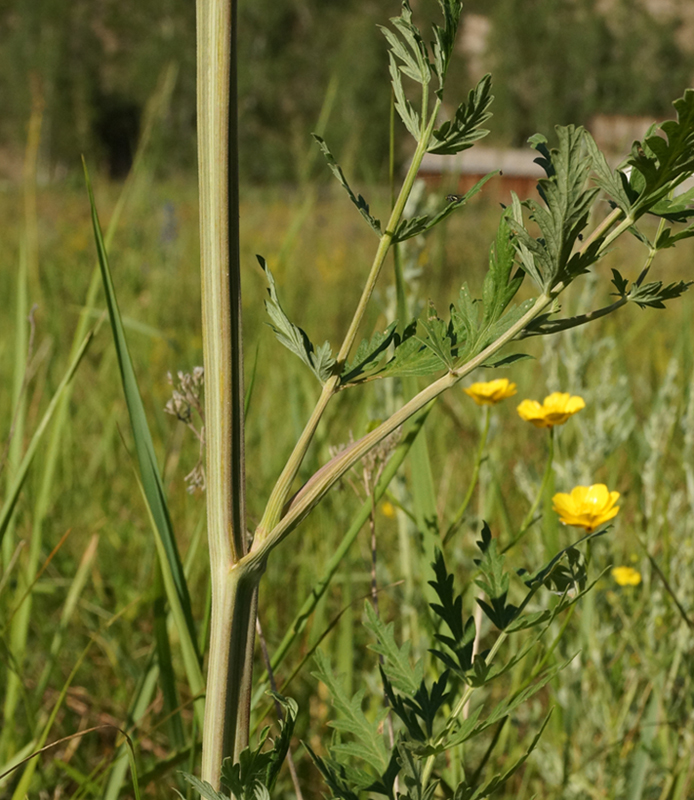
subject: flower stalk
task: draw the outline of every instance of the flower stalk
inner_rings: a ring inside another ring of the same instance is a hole
[[[530,528],[535,520],[535,514],[542,498],[545,494],[551,478],[553,470],[555,436],[554,431],[554,427],[549,427],[548,455],[542,480],[534,499],[519,528],[518,532],[506,546],[502,548],[501,553],[505,553],[521,540]]]
[[[443,538],[442,542],[444,547],[459,528],[476,487],[489,433],[490,421],[490,406],[485,406],[484,411],[482,429],[469,486],[465,496],[460,506],[456,511],[450,524]]]

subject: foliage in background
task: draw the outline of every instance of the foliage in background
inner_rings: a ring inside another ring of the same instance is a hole
[[[557,491],[599,479],[623,492],[623,507],[612,531],[598,541],[593,559],[602,567],[628,564],[643,576],[638,587],[621,587],[607,574],[581,603],[554,651],[544,651],[549,666],[580,654],[505,725],[499,736],[511,759],[521,756],[529,728],[540,723],[550,706],[556,707],[537,751],[509,784],[507,797],[587,800],[631,788],[645,798],[670,786],[673,798],[687,799],[692,788],[692,665],[694,635],[669,591],[690,616],[694,603],[694,493],[694,343],[691,338],[691,301],[686,296],[654,325],[652,312],[632,306],[621,319],[608,317],[587,329],[522,343],[537,359],[513,375],[521,399],[568,387],[586,399],[586,409],[561,431],[554,471]],[[48,713],[90,634],[99,637],[50,733],[50,741],[99,723],[130,723],[141,780],[156,795],[169,798],[177,769],[188,767],[186,750],[177,751],[163,702],[139,709],[131,705],[147,673],[153,619],[154,546],[143,503],[133,491],[132,464],[118,432],[128,428],[111,340],[103,326],[78,373],[41,552],[42,565],[66,530],[75,527],[42,574],[34,590],[34,617],[23,675],[29,687],[40,680],[57,629],[62,639],[44,695],[27,698],[37,714]],[[202,523],[204,498],[186,493],[184,477],[199,460],[198,441],[163,411],[171,390],[166,371],[201,364],[199,285],[187,265],[197,256],[194,186],[155,182],[144,172],[116,237],[118,282],[135,369],[151,421],[197,619],[204,615],[206,586]],[[378,664],[359,613],[370,583],[368,530],[362,530],[276,676],[278,685],[301,706],[295,733],[318,753],[332,707],[307,673],[291,676],[319,641],[349,694],[366,685],[379,695]],[[35,375],[29,388],[28,429],[32,431],[68,365],[67,354],[43,357],[49,343],[71,339],[76,318],[68,309],[86,290],[94,252],[82,188],[69,193],[46,189],[39,192],[39,229],[54,245],[42,261],[42,283],[51,293],[37,314]],[[320,206],[321,224],[309,224],[310,240],[298,241],[281,270],[284,307],[335,341],[346,297],[355,300],[352,254],[370,246],[373,234],[357,214],[343,213],[346,201],[338,185]],[[479,484],[458,534],[449,545],[453,564],[470,564],[483,517],[506,546],[516,533],[509,521],[524,513],[536,495],[546,456],[544,434],[518,418],[513,398],[494,412]],[[280,464],[280,452],[260,447],[267,437],[289,446],[288,431],[305,414],[316,380],[298,359],[289,360],[261,319],[248,318],[249,378],[257,345],[268,367],[256,381],[248,418],[250,513],[257,516]],[[326,531],[346,530],[359,502],[346,485],[305,523],[303,546],[286,559],[270,560],[262,624],[271,653],[289,629],[332,553]],[[483,200],[447,222],[445,241],[412,239],[406,267],[419,272],[420,295],[444,299],[457,290],[463,244],[471,285],[480,290],[499,209]],[[379,605],[384,622],[398,615],[397,641],[412,640],[411,658],[424,656],[418,621],[426,617],[418,592],[393,583],[419,566],[414,558],[415,528],[406,513],[378,507],[375,519],[379,544]],[[433,412],[428,433],[439,509],[457,509],[467,488],[454,477],[471,474],[479,435],[480,409],[460,391]],[[36,787],[101,798],[119,743],[114,729],[103,729],[62,744],[42,756]],[[266,192],[249,197],[244,206],[244,264],[248,265],[246,302],[258,306],[265,294],[265,280],[253,259],[260,247],[276,266],[294,199]],[[381,413],[387,394],[344,394],[327,434],[320,437],[307,469],[329,457],[329,445],[349,441],[348,417],[359,432]],[[1,272],[0,369],[5,377],[11,371],[16,272]],[[542,564],[553,515],[549,510],[510,555],[514,564]],[[306,797],[320,797],[325,788],[295,739],[291,749]],[[659,276],[668,283],[687,272],[690,254],[673,249],[663,252]],[[592,299],[609,303],[609,287],[595,283],[567,297],[568,310],[578,313]],[[600,271],[637,261],[643,246],[634,238],[619,252],[608,253]],[[15,232],[21,223],[21,203],[15,195],[0,196],[3,217]],[[29,493],[20,505],[16,535],[28,540],[34,511]],[[476,594],[462,565],[454,577],[469,610]],[[499,682],[495,691],[500,699],[523,684],[534,665],[530,660],[515,684]],[[118,190],[102,186],[96,195],[106,217]],[[30,741],[29,719],[20,714],[13,735],[18,743]],[[16,606],[11,583],[17,564],[2,587],[3,609]],[[182,699],[187,700],[185,672],[174,653],[175,680]],[[1,254],[10,264],[16,253],[9,230]],[[283,771],[276,792],[290,797],[292,783]],[[350,255],[334,249],[336,240],[352,241]],[[181,711],[186,731],[194,725],[189,705]],[[296,604],[286,602],[287,581],[297,588]],[[10,397],[1,395],[4,420],[11,419]],[[548,631],[550,645],[560,632],[560,620]],[[409,487],[398,501],[411,508]],[[489,769],[504,769],[492,752]],[[322,262],[327,252],[335,254],[329,270]],[[306,292],[307,276],[320,291]]]
[[[669,96],[679,95],[691,83],[694,72],[694,48],[678,33],[683,12],[670,18],[647,12],[645,3],[623,0],[606,3],[595,0],[525,0],[521,3],[511,0],[497,0],[491,4],[479,4],[479,13],[490,7],[491,28],[487,68],[494,73],[497,89],[496,113],[503,133],[510,143],[520,147],[537,130],[548,130],[555,124],[586,124],[594,114],[642,115],[661,119],[671,116]]]
[[[33,93],[41,93],[46,107],[41,155],[42,179],[53,175],[56,164],[79,176],[82,152],[123,178],[135,149],[141,112],[160,75],[172,61],[179,68],[175,97],[151,157],[162,172],[195,165],[194,9],[186,0],[75,2],[5,0],[0,6],[0,95],[3,99],[0,146],[13,152],[22,149]],[[330,143],[350,172],[371,181],[385,178],[388,153],[387,123],[389,96],[384,79],[388,67],[375,24],[397,10],[397,2],[358,0],[336,3],[323,0],[241,0],[239,41],[242,177],[249,181],[296,181],[306,173],[307,138],[328,101]],[[633,0],[616,0],[607,6],[594,0],[470,0],[464,12],[486,15],[492,24],[482,71],[496,75],[496,142],[521,146],[530,134],[558,123],[585,124],[595,112],[669,116],[669,98],[680,95],[694,73],[694,51],[686,46],[683,11],[677,9],[672,17],[655,16]],[[452,80],[464,86],[481,77],[468,71],[474,61],[458,45],[451,68]],[[415,5],[415,20],[432,19],[435,0],[422,0]],[[337,87],[340,101],[330,100]]]
[[[691,422],[691,397],[687,395],[687,378],[691,373],[691,345],[686,328],[676,328],[675,340],[682,351],[664,374],[662,358],[653,360],[653,372],[662,382],[642,432],[631,422],[629,401],[649,393],[650,386],[628,386],[628,364],[635,354],[628,351],[623,332],[618,345],[626,350],[607,362],[607,371],[597,376],[587,410],[595,415],[576,429],[573,438],[563,439],[555,472],[544,470],[568,490],[576,474],[589,483],[597,473],[613,470],[606,483],[634,481],[640,501],[623,531],[628,542],[636,529],[643,552],[641,563],[612,544],[613,553],[636,565],[646,578],[637,585],[620,587],[622,602],[601,583],[602,596],[584,598],[584,607],[561,621],[542,608],[530,611],[535,623],[549,624],[545,643],[530,635],[509,662],[514,668],[496,684],[484,680],[492,675],[483,650],[473,662],[470,658],[471,625],[459,615],[461,607],[472,608],[481,588],[489,597],[477,605],[497,627],[510,631],[522,618],[523,600],[506,596],[510,581],[487,528],[483,528],[481,546],[484,553],[477,566],[484,572],[484,580],[475,581],[474,554],[462,534],[478,531],[483,518],[492,517],[501,547],[522,546],[513,556],[528,565],[540,563],[559,549],[556,520],[548,509],[545,479],[532,472],[532,447],[517,433],[518,452],[523,452],[514,484],[505,470],[512,450],[484,455],[481,447],[476,465],[476,509],[463,516],[465,525],[449,543],[451,561],[463,575],[456,582],[437,558],[434,613],[446,622],[450,635],[438,628],[438,658],[469,687],[480,684],[490,705],[501,709],[477,743],[466,740],[460,728],[446,732],[450,715],[444,704],[454,699],[443,691],[443,676],[430,665],[426,678],[420,665],[409,674],[406,662],[411,653],[417,663],[431,643],[424,616],[424,597],[417,582],[429,568],[420,537],[422,526],[410,524],[420,513],[413,463],[411,483],[401,483],[399,492],[391,497],[397,509],[397,528],[378,537],[378,554],[365,542],[366,563],[371,563],[371,587],[382,588],[383,609],[398,618],[398,633],[367,611],[367,624],[380,641],[376,649],[383,658],[383,674],[374,669],[374,659],[364,658],[351,610],[359,598],[360,559],[344,563],[341,576],[336,575],[320,611],[313,605],[310,634],[294,641],[295,664],[291,674],[285,664],[276,673],[285,685],[294,678],[290,693],[303,692],[302,719],[295,719],[297,706],[284,704],[290,721],[275,739],[275,753],[284,754],[295,721],[338,794],[352,796],[344,775],[359,788],[364,776],[330,764],[335,756],[363,755],[363,741],[336,740],[326,749],[324,727],[326,716],[334,717],[319,690],[316,695],[301,668],[321,639],[347,671],[347,682],[366,683],[372,696],[379,697],[379,678],[386,677],[386,689],[415,747],[396,746],[400,785],[412,797],[428,797],[427,782],[434,773],[437,739],[452,732],[454,747],[465,747],[450,763],[436,766],[436,773],[462,797],[473,797],[498,785],[482,783],[497,770],[509,780],[508,795],[518,798],[549,791],[582,798],[591,791],[622,792],[635,799],[659,790],[674,798],[686,798],[691,784],[692,769],[689,727],[690,699],[691,622],[689,618],[691,577],[678,566],[691,543],[690,515],[683,513],[692,502],[678,486],[691,480],[690,428],[683,424],[684,440],[677,438],[679,418]],[[105,385],[113,384],[115,360],[103,337],[85,365],[90,371],[72,414],[61,421],[60,449],[76,448],[75,469],[68,476],[56,471],[48,499],[54,507],[49,515],[42,492],[24,491],[14,516],[3,558],[5,568],[0,586],[7,619],[14,629],[30,597],[37,609],[25,631],[48,646],[52,670],[46,675],[39,648],[16,640],[13,630],[3,637],[4,669],[25,714],[24,718],[14,702],[14,724],[8,725],[7,701],[2,746],[4,769],[51,738],[58,751],[33,760],[22,771],[21,782],[12,786],[18,800],[32,787],[56,789],[78,796],[116,797],[127,790],[124,783],[125,746],[120,731],[128,728],[138,751],[132,763],[134,791],[138,797],[138,780],[165,796],[179,766],[194,768],[199,730],[191,708],[197,691],[179,656],[184,626],[169,625],[165,592],[167,577],[158,572],[165,560],[156,563],[147,524],[147,512],[138,495],[127,450],[130,435],[124,431],[125,448],[119,435],[125,417],[117,399],[107,406],[102,392],[94,392],[95,376]],[[496,324],[504,324],[503,310],[521,282],[510,280],[514,254],[508,245],[508,225],[513,225],[520,258],[527,271],[545,292],[579,275],[596,252],[587,241],[583,253],[572,255],[570,245],[586,222],[585,213],[594,192],[582,189],[587,170],[586,154],[579,149],[580,132],[570,127],[559,132],[559,149],[550,150],[542,136],[533,141],[548,172],[541,185],[551,212],[535,202],[526,205],[543,232],[543,239],[534,239],[523,220],[522,210],[517,204],[501,226],[496,250],[490,255],[490,275],[483,282],[477,274],[479,292],[463,290],[448,326],[431,313],[419,314],[422,326],[408,340],[411,354],[420,369],[426,361],[449,366],[484,344]],[[691,166],[692,94],[678,103],[682,124],[668,127],[669,143],[655,137],[634,150],[632,178],[610,172],[592,150],[587,151],[600,184],[626,219],[624,231],[649,208],[663,216],[658,231],[652,231],[647,219],[641,220],[638,243],[641,264],[646,246],[648,269],[658,248],[667,259],[670,244],[691,234],[672,224],[687,221],[689,211],[684,204],[667,202],[664,195]],[[248,395],[249,422],[258,446],[258,462],[249,468],[257,484],[256,499],[266,497],[284,457],[280,443],[288,445],[287,428],[289,419],[299,428],[315,395],[314,376],[294,369],[284,358],[270,355],[273,374],[262,374],[262,379],[274,384],[274,392]],[[172,273],[180,263],[170,241],[183,237],[183,227],[162,225],[155,240],[147,248],[138,221],[137,197],[134,201],[133,220],[122,259],[117,248],[113,259],[119,287],[123,282],[130,307],[144,316],[153,312],[152,296],[173,299],[179,279],[185,281],[186,269]],[[590,370],[605,362],[607,349],[618,350],[613,340],[582,337],[579,347],[572,327],[586,320],[581,314],[601,303],[606,281],[595,283],[583,275],[584,294],[567,299],[563,318],[544,316],[527,334],[567,330],[547,346],[544,361],[555,390],[566,386],[589,397],[591,392],[578,387]],[[290,628],[297,630],[296,619],[278,620],[287,610],[287,586],[293,568],[302,573],[308,598],[316,593],[316,576],[326,565],[320,554],[332,553],[335,529],[341,524],[344,530],[351,521],[349,503],[340,497],[330,498],[303,529],[303,553],[275,564],[270,561],[270,580],[263,588],[274,596],[261,607],[268,613],[270,648]],[[16,346],[8,361],[14,370],[14,394],[7,420],[20,419],[39,436],[38,413],[51,396],[52,364],[45,353],[37,362],[41,377],[33,384],[33,337],[26,337],[27,294],[41,298],[41,288],[49,280],[58,281],[52,271],[33,270],[29,281],[24,248],[31,236],[22,239],[14,302]],[[462,493],[457,477],[470,467],[465,440],[475,440],[476,419],[469,419],[457,393],[447,404],[448,430],[439,422],[431,431],[442,457],[430,471],[435,525],[450,521]],[[329,445],[337,439],[350,440],[354,431],[346,429],[346,418],[372,432],[382,417],[392,413],[393,395],[372,385],[362,402],[349,398],[353,392],[346,392],[326,430],[316,437],[307,472],[330,457]],[[160,347],[168,368],[180,366],[180,356],[168,350],[174,343],[197,358],[195,338],[182,333],[182,325],[196,292],[188,292],[177,306],[159,310],[163,317],[170,315],[170,332],[127,317],[115,326],[120,344],[126,331],[143,349]],[[613,276],[618,299],[605,307],[611,311],[631,303],[631,313],[650,314],[643,306],[661,307],[663,301],[678,295],[685,287],[661,274],[661,280],[645,284],[646,269],[633,276],[621,260]],[[182,574],[192,588],[205,568],[204,548],[200,547],[202,508],[170,491],[177,513],[171,517],[183,521],[177,532],[183,546]],[[278,792],[291,792],[278,771],[278,758],[249,750],[239,766],[225,770],[225,782],[238,794],[264,795],[260,786],[270,786],[279,778]],[[381,735],[377,704],[361,709],[362,685],[354,701],[351,688],[338,687],[321,657],[320,674],[333,693],[338,710],[353,715],[346,725],[336,720],[339,731],[355,731],[367,741]],[[433,196],[428,208],[413,208],[397,239],[413,233],[399,255],[411,267],[429,246],[417,234],[443,203]],[[174,433],[166,453],[158,452],[148,438],[147,460],[154,473],[161,462],[164,480],[151,482],[148,490],[161,500],[184,449]],[[561,581],[551,586],[550,601],[568,607],[578,591],[585,587],[581,559],[569,550]],[[80,521],[92,502],[93,526],[105,528],[103,542],[110,536],[110,555],[97,562],[94,537],[84,547],[84,536],[71,540],[73,519]],[[86,716],[107,707],[125,685],[115,717],[103,717],[114,738],[104,745],[96,739],[100,727],[87,727]],[[472,229],[468,229],[464,248],[453,249],[447,257],[439,239],[439,267],[455,272],[455,291],[461,281],[460,251],[471,257]],[[198,580],[197,591],[191,592],[192,611],[200,627],[195,632],[204,646],[208,622],[204,582]],[[578,675],[589,675],[594,684],[579,685],[555,677],[559,667],[567,663],[577,650],[581,650]],[[120,455],[123,460],[100,494],[111,505],[107,517],[93,497],[100,490],[94,476]],[[308,316],[307,294],[297,286],[282,299],[288,311],[303,322]],[[530,502],[533,513],[537,506],[534,497],[545,500],[542,517],[533,519],[526,538],[519,544],[515,519],[521,518]],[[291,335],[284,337],[297,348],[307,341],[303,332],[282,314],[275,294],[275,321]],[[379,339],[364,342],[361,360],[355,358],[352,368],[358,378],[374,365],[374,346],[378,351]],[[376,744],[366,754],[386,754],[385,772],[374,774],[389,795],[396,785],[387,783],[395,772],[388,751]],[[7,463],[11,475],[25,440],[12,422],[7,436],[14,456]],[[553,726],[547,754],[543,751],[526,760],[528,745],[538,746],[537,732],[547,725]],[[468,717],[462,695],[455,704],[466,734],[476,729],[475,706]],[[463,134],[465,113],[458,126],[442,127],[437,140],[445,146]],[[69,428],[96,423],[95,447],[88,449],[84,440]],[[613,614],[621,611],[625,622],[615,651],[606,639],[615,629]],[[84,492],[79,510],[62,495],[80,481]],[[153,428],[166,436],[162,400],[153,411]],[[346,289],[354,289],[353,254],[351,249],[344,268]],[[151,371],[142,378],[145,398],[157,391],[157,378]],[[152,193],[146,191],[140,198],[139,216],[151,217]],[[366,475],[365,482],[372,532],[379,523],[368,495],[373,480]],[[328,377],[310,357],[317,350],[306,347],[303,355],[322,381]],[[81,560],[76,571],[64,547],[69,538]],[[484,315],[478,315],[470,298],[481,293],[486,301]],[[136,373],[128,368],[126,389],[131,407]],[[301,766],[308,791],[319,792],[304,761]],[[531,590],[540,590],[546,574],[527,576]],[[256,725],[265,717],[260,691],[255,699]],[[59,725],[70,735],[77,728],[78,735],[66,742],[56,741]],[[314,325],[330,339],[339,334],[340,327]],[[57,312],[55,320],[43,322],[60,333],[66,323]],[[592,715],[585,713],[586,698],[600,693]],[[515,657],[530,653],[529,644],[539,646],[535,662]],[[634,630],[628,624],[631,613],[648,623]],[[541,676],[549,680],[532,698],[533,681]],[[451,428],[461,437],[461,448],[450,448]],[[443,729],[437,728],[434,708],[444,708]],[[77,657],[64,639],[69,636],[71,644],[82,641],[81,655]],[[414,111],[400,100],[400,109],[411,124]],[[263,405],[279,398],[280,408],[268,414]],[[65,310],[57,297],[51,295],[46,302],[54,309]],[[325,281],[335,280],[335,261],[331,259]],[[162,221],[171,223],[171,209],[162,203]],[[82,317],[99,314],[88,299]],[[499,437],[496,429],[496,447],[508,447],[509,437]],[[261,213],[267,226],[271,203],[261,205]],[[136,413],[142,437],[143,406],[138,403]],[[94,654],[94,666],[86,670],[84,660],[87,653]],[[421,772],[411,755],[428,758]],[[478,225],[487,217],[481,208],[472,221]],[[277,285],[286,287],[288,268],[285,252],[284,277]],[[596,741],[607,753],[592,758]],[[619,447],[631,446],[626,465]],[[263,448],[272,427],[273,448]],[[411,651],[398,649],[400,640],[411,643]],[[638,349],[636,364],[643,368],[643,349]],[[52,617],[57,623],[55,630],[41,622]],[[562,709],[547,719],[551,703]],[[304,272],[313,255],[298,262]],[[36,538],[37,520],[41,521],[43,538]],[[104,249],[99,241],[102,266],[106,274]],[[486,417],[483,436],[486,440],[491,421]],[[602,551],[590,548],[586,562]],[[517,698],[532,701],[524,705],[512,705]],[[169,529],[169,547],[178,546]],[[133,557],[126,562],[126,546],[132,549]],[[510,711],[510,724],[503,722],[504,711]],[[33,387],[31,403],[24,383]],[[522,771],[512,771],[513,764],[526,765]],[[628,605],[642,596],[643,606]],[[262,293],[256,283],[255,306]],[[385,326],[392,317],[392,304],[385,318]],[[272,262],[273,249],[262,246]],[[182,203],[174,205],[174,212],[183,213]],[[334,325],[337,308],[329,309]],[[78,726],[70,714],[81,714]],[[486,248],[477,258],[486,261]],[[604,596],[610,608],[600,607]],[[607,227],[598,238],[605,242]],[[70,269],[65,280],[75,280]],[[166,387],[163,369],[159,381]],[[382,330],[381,318],[373,327]],[[116,495],[120,477],[122,494]],[[422,308],[413,296],[415,310]],[[484,98],[483,83],[477,93]],[[665,617],[666,629],[658,633]],[[486,644],[494,637],[487,631]],[[643,462],[642,472],[633,467]],[[91,685],[86,693],[81,683]],[[261,746],[268,733],[260,735]]]

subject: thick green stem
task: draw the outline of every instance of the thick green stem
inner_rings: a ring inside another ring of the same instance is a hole
[[[203,337],[204,352],[207,476],[207,518],[211,573],[212,601],[211,638],[203,741],[202,778],[218,789],[223,758],[236,757],[247,743],[257,585],[265,562],[256,561],[252,568],[237,566],[246,551],[244,460],[244,408],[241,299],[238,220],[239,214],[236,61],[236,0],[197,0],[198,137]]]
[[[252,660],[257,604],[257,588],[262,572],[238,567],[212,575],[212,617],[205,718],[203,735],[202,778],[218,788],[223,758],[230,755],[236,763],[243,748],[247,746],[250,715]]]
[[[205,369],[208,530],[221,559],[237,562],[245,552],[243,401],[243,379],[238,217],[239,213],[235,31],[236,0],[198,0],[198,132],[203,340]]]

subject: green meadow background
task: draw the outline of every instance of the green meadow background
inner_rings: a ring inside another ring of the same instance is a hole
[[[547,663],[570,663],[506,723],[491,753],[465,751],[464,762],[470,770],[487,757],[490,774],[522,753],[550,706],[555,710],[537,749],[500,798],[680,800],[694,796],[694,341],[692,299],[687,295],[663,311],[628,308],[587,328],[514,346],[534,357],[502,372],[481,371],[470,380],[510,377],[519,394],[493,408],[488,446],[473,499],[446,553],[472,612],[474,543],[484,519],[504,546],[513,538],[541,482],[547,454],[548,434],[519,420],[516,403],[560,390],[583,396],[587,407],[558,430],[554,475],[533,527],[507,555],[514,568],[538,566],[576,537],[551,512],[551,494],[600,481],[621,493],[619,514],[608,534],[590,545],[591,569],[605,574],[569,618],[557,620],[545,635]],[[0,130],[0,492],[8,494],[22,459],[66,370],[79,315],[96,325],[106,304],[100,289],[87,304],[96,255],[78,156],[86,155],[104,228],[117,212],[109,249],[114,281],[185,567],[201,642],[209,619],[204,493],[187,493],[184,477],[198,462],[198,444],[188,429],[163,411],[172,391],[166,373],[189,372],[202,363],[194,125],[194,17],[191,3],[8,3],[0,6],[0,81],[7,103]],[[134,797],[118,727],[131,735],[144,797],[168,797],[186,789],[175,770],[195,768],[199,738],[173,626],[169,662],[182,708],[172,715],[152,666],[163,617],[156,551],[133,457],[133,443],[108,324],[101,325],[74,378],[66,412],[45,432],[2,541],[0,586],[1,772],[39,747],[88,729],[36,757],[29,798]],[[275,341],[263,308],[265,282],[254,255],[267,258],[289,316],[317,341],[339,342],[352,315],[374,248],[373,234],[329,177],[307,134],[318,127],[379,218],[389,209],[388,162],[389,88],[377,25],[398,11],[394,2],[259,1],[240,5],[242,173],[241,233],[246,372],[251,391],[246,427],[249,522],[257,522],[274,481],[318,396],[314,377]],[[496,72],[492,143],[519,146],[537,129],[551,135],[552,123],[585,122],[596,112],[666,116],[694,73],[693,55],[681,44],[682,19],[616,2],[601,16],[592,2],[498,1],[465,6],[493,23],[486,64]],[[327,792],[299,741],[321,751],[332,712],[325,690],[312,675],[311,652],[319,643],[353,692],[364,688],[374,710],[381,704],[378,664],[360,620],[371,579],[371,538],[365,525],[276,674],[278,684],[301,708],[292,755],[307,799]],[[362,503],[360,472],[327,498],[270,562],[260,595],[260,621],[270,655],[277,648]],[[409,242],[403,254],[412,304],[445,309],[465,280],[478,296],[501,209],[492,191],[483,193],[426,240]],[[392,502],[376,509],[380,613],[425,657],[430,633],[423,594],[428,569],[415,523],[412,466],[408,461],[392,486]],[[457,389],[437,403],[425,427],[436,509],[444,531],[469,488],[483,412]],[[337,396],[304,464],[304,478],[386,412],[398,387],[375,383]],[[563,302],[571,313],[610,303],[610,267],[634,280],[647,252],[634,238],[613,252]],[[659,256],[651,275],[666,282],[691,279],[694,252],[688,242]],[[363,335],[384,327],[394,304],[392,270],[384,270]],[[499,697],[521,686],[534,669],[526,663],[494,688]],[[261,653],[257,650],[257,727],[268,713]],[[643,578],[637,587],[618,586],[608,567],[633,566]],[[453,68],[465,93],[476,64],[462,54]],[[20,770],[0,779],[0,797],[15,797]],[[419,19],[436,19],[434,2],[413,3]],[[293,785],[284,771],[276,794],[293,798]],[[398,131],[395,172],[409,154]],[[444,184],[421,191],[441,197],[456,187]],[[146,681],[152,681],[151,702],[137,705]],[[119,119],[127,122],[115,144],[109,135]]]

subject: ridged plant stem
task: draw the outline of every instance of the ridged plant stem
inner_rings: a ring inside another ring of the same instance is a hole
[[[244,404],[241,301],[238,216],[239,212],[236,54],[236,0],[197,0],[198,165],[199,177],[203,338],[204,353],[207,472],[207,518],[211,573],[212,605],[211,635],[203,737],[202,778],[218,789],[223,758],[237,756],[247,743],[257,585],[263,564],[237,566],[246,549],[244,458]]]

